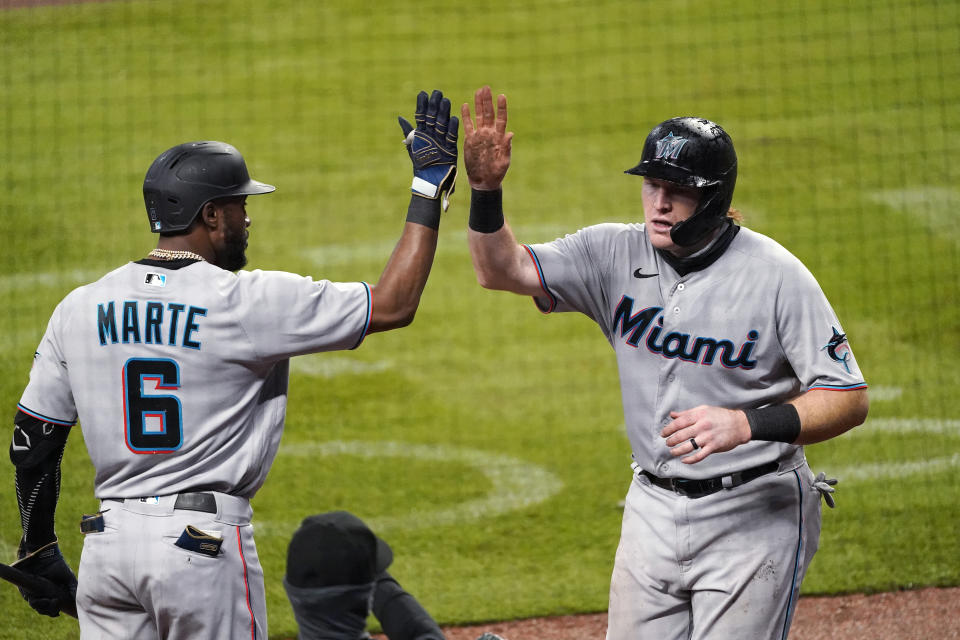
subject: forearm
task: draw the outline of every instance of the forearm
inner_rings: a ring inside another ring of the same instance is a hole
[[[372,312],[369,332],[383,331],[408,325],[412,322],[417,309],[431,269],[437,246],[438,234],[437,228],[407,218],[403,233],[388,261],[377,283],[372,288]],[[420,205],[426,203],[435,208],[439,219],[440,201],[423,199],[418,196],[411,196],[413,204]]]
[[[824,441],[840,435],[865,421],[869,407],[869,398],[865,389],[849,391],[837,391],[821,389],[814,389],[799,396],[788,402],[796,408],[800,419],[801,428],[800,433],[794,443],[799,445],[812,444]]]
[[[487,193],[474,190],[472,195],[470,223],[468,231],[468,242],[474,269],[479,283],[483,288],[508,291],[520,294],[537,295],[541,293],[539,278],[526,251],[517,241],[510,227],[504,220],[500,198],[490,198]]]
[[[55,469],[16,469],[15,485],[23,533],[21,550],[25,553],[30,553],[56,540],[54,521],[60,482],[59,460],[57,460]]]
[[[60,466],[71,426],[46,422],[18,410],[9,453],[10,459],[15,467],[16,492],[23,532],[17,551],[16,569],[39,580],[47,587],[37,588],[19,585],[20,593],[32,608],[43,615],[55,617],[62,611],[76,617],[75,597],[77,589],[77,578],[64,559],[57,543],[54,520],[60,485]]]
[[[404,590],[389,573],[384,572],[378,579],[375,587],[372,610],[382,627],[385,634],[389,640],[443,640],[445,636],[436,622],[412,595]]]
[[[42,422],[18,411],[15,423],[15,430],[10,449],[10,458],[15,467],[15,487],[23,532],[20,553],[29,553],[56,540],[54,521],[60,486],[60,469],[69,427],[57,426]]]
[[[740,410],[704,405],[681,411],[671,411],[672,420],[660,431],[673,456],[683,456],[682,461],[687,464],[694,464],[714,453],[724,452],[751,441],[770,441],[801,445],[817,443],[835,437],[860,424],[865,420],[869,404],[866,390],[836,391],[816,389],[798,396],[786,403],[755,409]]]
[[[744,442],[751,440],[777,441],[800,445],[817,443],[833,438],[860,424],[865,420],[869,405],[867,393],[864,389],[849,391],[814,389],[806,392],[783,404],[738,412],[738,431],[744,434]]]
[[[472,230],[468,230],[468,242],[474,269],[478,281],[481,286],[488,289],[511,291],[518,293],[528,293],[532,295],[538,292],[539,288],[532,292],[518,286],[516,274],[522,272],[523,261],[529,261],[525,251],[517,242],[509,226],[505,224],[499,231],[492,233],[480,233]]]

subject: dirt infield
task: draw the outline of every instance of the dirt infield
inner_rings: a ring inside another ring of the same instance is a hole
[[[928,589],[884,593],[873,595],[854,595],[834,597],[808,597],[800,600],[790,635],[790,640],[943,640],[960,639],[960,588]],[[448,640],[474,640],[485,631],[497,633],[507,640],[604,640],[606,613],[596,614],[532,619],[444,629]],[[375,635],[376,640],[385,640],[385,636]]]

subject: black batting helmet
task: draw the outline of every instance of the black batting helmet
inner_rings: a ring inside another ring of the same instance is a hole
[[[156,158],[147,172],[143,186],[144,198],[152,232],[159,233],[179,231],[187,228],[207,202],[218,198],[268,193],[275,190],[274,186],[256,181],[251,179],[242,156],[234,147],[226,143],[214,141],[198,141],[181,144],[166,151]]]
[[[731,138],[719,125],[706,119],[691,117],[677,117],[655,126],[646,139],[639,164],[624,173],[651,177],[701,189],[701,198],[692,217],[675,225],[671,230],[671,239],[679,246],[692,246],[718,226],[726,216],[731,204],[737,173],[737,158]]]

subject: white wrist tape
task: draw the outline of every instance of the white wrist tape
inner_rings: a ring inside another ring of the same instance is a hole
[[[438,191],[438,186],[420,178],[415,176],[412,181],[411,190],[429,198],[436,198]]]

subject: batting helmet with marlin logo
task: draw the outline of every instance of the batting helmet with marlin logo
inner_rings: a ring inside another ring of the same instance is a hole
[[[719,125],[706,119],[691,117],[678,117],[663,122],[653,128],[646,139],[639,164],[624,172],[633,175],[647,176],[682,185],[701,189],[700,202],[690,218],[674,225],[671,231],[671,238],[678,246],[689,246],[696,243],[721,224],[729,211],[737,175],[737,158],[731,138]]]

